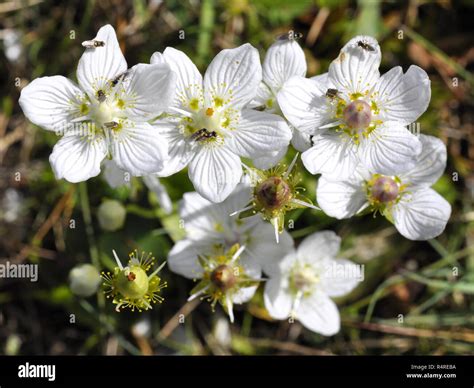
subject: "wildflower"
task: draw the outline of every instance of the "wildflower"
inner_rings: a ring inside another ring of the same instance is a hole
[[[356,265],[347,260],[335,258],[338,253],[340,245],[340,239],[333,231],[324,231],[314,233],[303,240],[296,250],[292,250],[279,262],[269,266],[266,272],[270,276],[265,285],[264,296],[265,305],[271,317],[282,320],[289,318],[298,320],[308,329],[326,336],[335,335],[340,329],[340,318],[338,308],[330,297],[340,297],[352,291],[360,279]]]
[[[262,74],[263,78],[261,82],[256,96],[249,106],[258,109],[283,116],[277,98],[279,92],[287,80],[294,76],[305,77],[307,68],[304,52],[295,39],[276,40],[270,47],[267,52],[262,66],[263,72]],[[263,169],[267,169],[275,165],[286,154],[287,148],[286,146],[281,149],[273,152],[269,155],[261,156],[253,160],[256,167]],[[310,136],[299,131],[291,127],[293,134],[291,143],[298,151],[304,151],[311,146]]]
[[[328,73],[309,80],[298,76],[293,77],[287,81],[278,95],[278,101],[282,110],[289,122],[301,131],[312,135],[313,146],[302,154],[302,159],[306,168],[313,174],[326,174],[343,179],[352,175],[358,163],[371,170],[390,175],[400,173],[403,169],[413,167],[416,157],[421,151],[421,142],[405,127],[415,121],[426,109],[430,100],[430,81],[425,71],[416,66],[411,66],[404,75],[401,67],[396,67],[381,76],[378,69],[381,61],[380,47],[374,38],[367,36],[357,36],[349,41],[342,49],[337,59],[331,63]]]
[[[241,183],[227,199],[221,203],[215,204],[203,198],[197,193],[185,193],[180,208],[181,221],[186,233],[186,239],[177,242],[170,252],[168,259],[170,269],[174,272],[191,279],[201,275],[203,271],[197,256],[205,256],[213,253],[216,246],[226,250],[237,244],[245,246],[245,250],[241,253],[240,262],[246,270],[257,278],[260,276],[261,268],[265,269],[267,264],[280,259],[293,247],[293,239],[284,229],[280,235],[280,243],[276,244],[272,225],[263,221],[259,214],[241,219],[228,216],[250,202],[252,187],[247,183]]]
[[[200,255],[198,258],[201,268],[200,279],[198,283],[191,292],[190,300],[200,297],[209,301],[213,310],[218,302],[229,316],[230,321],[234,322],[233,304],[240,304],[249,300],[255,292],[258,286],[260,279],[260,271],[254,268],[250,269],[244,267],[240,262],[240,257],[245,248],[236,244],[227,250],[221,246],[216,246],[212,253],[205,255]]]
[[[363,211],[373,212],[381,214],[394,224],[398,231],[405,237],[412,240],[425,240],[433,238],[442,233],[449,219],[451,212],[451,205],[430,187],[440,178],[446,166],[447,151],[442,141],[432,136],[421,135],[422,153],[418,156],[414,167],[406,170],[397,175],[386,175],[360,168],[353,177],[343,181],[332,181],[324,175],[319,179],[317,190],[318,203],[324,212],[339,219],[348,218]]]
[[[249,168],[249,174],[253,188],[251,200],[245,207],[230,214],[232,216],[239,214],[241,218],[259,213],[265,221],[269,221],[273,226],[275,234],[275,240],[279,244],[279,234],[283,232],[285,223],[285,217],[286,213],[294,209],[307,207],[319,210],[321,209],[314,206],[310,200],[300,193],[305,189],[297,185],[301,182],[301,175],[293,172],[298,156],[297,154],[289,166],[282,164],[268,170],[264,171],[253,168]]]
[[[261,79],[261,68],[257,50],[247,43],[237,48],[222,50],[210,64],[203,78],[189,58],[182,52],[168,47],[163,54],[155,53],[151,59],[151,63],[168,63],[177,75],[177,93],[172,108],[153,124],[168,139],[170,159],[164,169],[159,172],[160,176],[169,176],[189,165],[189,177],[198,193],[212,202],[221,202],[230,195],[240,180],[242,173],[240,157],[253,158],[279,150],[289,144],[291,132],[285,120],[276,115],[250,109],[246,106],[254,97]]]
[[[79,62],[77,72],[79,86],[63,76],[44,77],[36,79],[22,90],[19,103],[27,118],[35,124],[64,136],[56,144],[50,157],[50,162],[57,179],[64,178],[71,182],[80,182],[100,174],[101,162],[106,158],[111,158],[120,168],[138,176],[155,172],[162,169],[167,158],[167,141],[147,121],[161,114],[170,104],[174,96],[176,77],[167,64],[139,64],[127,71],[127,64],[119,46],[114,30],[109,24],[100,29],[93,41],[102,43],[86,49]]]
[[[126,267],[123,266],[115,251],[113,252],[117,265],[114,270],[113,274],[109,273],[102,273],[106,297],[111,298],[116,306],[116,311],[120,313],[120,309],[129,308],[134,312],[136,308],[139,311],[152,309],[152,303],[161,303],[164,299],[160,294],[162,289],[167,287],[167,283],[162,281],[158,274],[165,264],[165,262],[148,276],[148,273],[154,264],[154,259],[149,252],[147,256],[143,251],[139,258],[137,249],[129,254],[129,260]]]

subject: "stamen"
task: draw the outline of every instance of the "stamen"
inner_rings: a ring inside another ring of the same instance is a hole
[[[195,299],[199,296],[203,294],[209,289],[210,285],[208,285],[196,293],[190,296],[187,300],[189,302]]]
[[[287,170],[284,174],[283,177],[285,179],[287,179],[290,174],[296,163],[296,161],[299,155],[299,153],[297,153],[290,164]]]
[[[310,208],[316,210],[321,210],[320,208],[307,202],[294,198],[289,202],[292,202],[296,204]]]
[[[115,250],[112,250],[114,257],[116,261],[117,265],[120,269],[121,270],[123,270],[124,269],[117,254]]]
[[[233,212],[228,215],[231,217],[241,213],[251,209],[255,206],[251,205],[250,205],[248,206],[243,208],[239,210]]]
[[[236,259],[239,258],[239,257],[244,250],[245,250],[245,246],[241,246],[234,254],[232,257],[231,262],[231,263],[235,262]]]
[[[232,299],[231,301],[230,297],[227,297],[227,301],[226,299],[227,304],[227,308],[229,316],[229,319],[232,324],[234,321],[233,306]]]
[[[276,218],[273,218],[271,223],[273,224],[275,233],[276,242],[278,245],[279,241],[279,230],[278,221],[278,217],[274,217]]]

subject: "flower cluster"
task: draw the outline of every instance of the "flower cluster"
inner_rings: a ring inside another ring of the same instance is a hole
[[[264,301],[270,316],[276,319],[297,319],[306,327],[325,336],[339,331],[339,312],[331,298],[349,293],[361,279],[359,266],[338,257],[340,238],[330,231],[317,232],[309,236],[295,249],[293,240],[284,227],[286,213],[297,208],[311,208],[340,219],[370,212],[383,215],[405,237],[412,240],[432,239],[442,233],[450,217],[451,206],[430,187],[441,177],[446,165],[446,146],[433,136],[413,134],[408,128],[428,107],[431,93],[430,81],[425,71],[413,65],[405,73],[398,66],[380,75],[381,51],[378,41],[368,36],[356,36],[344,46],[325,74],[306,79],[306,56],[292,31],[276,40],[267,52],[262,65],[256,48],[247,43],[236,48],[223,50],[212,60],[203,77],[186,53],[170,47],[151,56],[150,64],[138,64],[128,69],[113,28],[108,25],[101,28],[94,39],[82,43],[85,48],[77,69],[77,84],[61,76],[38,78],[24,88],[19,101],[24,113],[33,123],[62,136],[53,149],[50,160],[55,176],[76,183],[97,176],[103,168],[105,178],[113,188],[128,183],[124,176],[140,176],[167,212],[172,212],[172,204],[160,180],[186,168],[196,192],[185,193],[179,209],[187,237],[176,243],[168,255],[169,269],[197,282],[189,297],[208,299],[214,307],[219,302],[233,321],[233,306],[250,300],[261,282],[265,282]],[[118,308],[129,307],[143,310],[160,300],[159,291],[164,285],[155,271],[149,276],[150,260],[133,256],[125,269],[118,259],[114,273],[105,276],[109,294]],[[298,154],[287,167],[282,161],[291,146],[302,153],[303,166],[312,174],[319,174],[315,206],[304,190],[296,163]]]

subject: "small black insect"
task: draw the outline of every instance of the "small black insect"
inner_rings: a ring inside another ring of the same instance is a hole
[[[90,40],[82,42],[82,46],[86,48],[92,48],[103,47],[105,46],[105,42],[103,41],[93,40]]]
[[[304,34],[291,30],[286,33],[278,36],[276,39],[276,40],[281,41],[296,41],[302,38]]]
[[[98,90],[97,93],[97,98],[100,103],[104,102],[106,100],[106,96],[103,90]]]
[[[127,75],[128,74],[128,70],[120,74],[112,80],[110,82],[113,88],[114,87],[115,87],[121,79],[123,81]]]
[[[339,92],[337,89],[329,88],[326,92],[326,97],[333,99],[338,96]]]
[[[212,131],[210,132],[205,128],[203,128],[191,135],[190,139],[195,141],[197,142],[208,139],[217,137],[217,135],[216,131]]]
[[[375,48],[367,43],[363,41],[358,41],[357,44],[358,46],[367,51],[373,52],[374,50],[375,52]]]
[[[109,129],[115,129],[120,125],[117,122],[113,121],[109,122],[104,123],[104,126]]]

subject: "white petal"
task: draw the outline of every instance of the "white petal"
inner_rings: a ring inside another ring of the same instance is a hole
[[[387,122],[376,128],[366,139],[362,139],[360,146],[360,159],[363,165],[367,167],[370,171],[387,175],[396,175],[412,169],[416,165],[416,160],[422,149],[421,143],[418,137],[413,134],[404,127],[395,122]]]
[[[364,268],[348,260],[344,259],[333,259],[335,260],[330,260],[325,272],[321,278],[321,287],[328,296],[333,297],[340,297],[349,293],[358,286],[359,283],[364,280],[363,277],[365,275],[360,272],[360,268]]]
[[[322,259],[335,257],[339,251],[341,242],[341,238],[332,231],[322,231],[320,232],[315,232],[304,239],[297,248],[297,257],[307,263],[317,263]]]
[[[201,249],[199,249],[196,242],[186,239],[177,242],[173,247],[169,253],[167,262],[170,269],[173,272],[183,276],[189,279],[194,279],[202,277],[203,270],[198,261],[198,255],[202,254]]]
[[[269,314],[272,318],[282,320],[288,318],[291,312],[292,304],[292,299],[290,294],[286,290],[285,284],[283,284],[288,282],[284,280],[278,275],[273,277],[266,282],[264,292],[264,298],[265,308],[268,310]]]
[[[125,85],[126,105],[126,116],[135,121],[147,121],[158,116],[164,111],[171,106],[174,98],[176,86],[176,75],[167,64],[156,64],[152,65],[142,64],[138,64],[131,69]]]
[[[355,93],[363,93],[373,88],[380,76],[378,69],[381,61],[381,51],[378,43],[374,38],[367,36],[357,36],[349,41],[341,50],[339,55],[331,64],[328,72],[329,76],[328,81],[337,90],[346,94]],[[358,43],[361,41],[369,45],[374,50],[372,51],[360,47]]]
[[[254,98],[245,108],[261,108],[263,107],[266,112],[271,113],[276,113],[279,109],[278,104],[276,100],[276,97],[272,91],[261,81],[258,88],[257,93]]]
[[[130,185],[130,173],[127,172],[119,168],[113,160],[106,159],[104,163],[104,169],[103,171],[105,180],[112,188],[116,188],[125,185]]]
[[[422,144],[422,153],[419,155],[413,168],[409,171],[400,175],[400,178],[403,183],[409,183],[411,188],[414,186],[424,187],[428,187],[434,184],[442,175],[446,167],[447,153],[445,144],[439,139],[433,136],[421,135],[419,138]]]
[[[210,103],[216,97],[222,98],[226,104],[227,101],[235,110],[241,108],[251,101],[256,95],[258,86],[262,79],[262,71],[258,51],[248,43],[233,49],[224,49],[215,57],[209,66],[204,77],[204,86],[207,102]]]
[[[192,153],[184,137],[181,133],[178,126],[174,123],[165,120],[162,120],[152,123],[152,126],[157,129],[158,133],[165,138],[168,144],[168,151],[169,159],[164,163],[164,167],[159,171],[158,176],[165,177],[175,174],[185,168],[191,159]]]
[[[195,65],[184,52],[175,49],[171,47],[167,47],[163,54],[164,58],[171,68],[177,75],[176,90],[175,105],[183,107],[189,107],[189,102],[194,99],[199,99],[202,97],[203,83],[202,76]]]
[[[396,121],[403,125],[407,125],[417,120],[420,115],[426,110],[429,104],[431,96],[430,80],[426,72],[417,66],[412,65],[404,75],[400,66],[392,69],[380,77],[374,90],[376,94],[375,98],[383,116],[385,121]]]
[[[282,148],[267,155],[260,156],[260,157],[253,159],[254,166],[259,169],[265,170],[275,166],[277,163],[281,161],[286,154],[288,148],[287,146]]]
[[[20,96],[19,103],[25,115],[31,122],[48,130],[64,133],[70,126],[70,120],[80,115],[80,105],[85,95],[75,84],[65,77],[59,76],[54,76],[50,77],[43,77],[35,79],[22,90]]]
[[[239,210],[246,206],[251,200],[251,192],[252,190],[249,183],[239,183],[229,196],[224,201],[217,205],[220,212],[221,221],[229,221],[229,214]],[[231,220],[237,220],[237,217],[232,217]],[[246,218],[247,220],[250,218]]]
[[[283,257],[287,255],[288,253],[293,252],[294,242],[289,233],[285,230],[279,235],[279,243],[276,243],[274,233],[274,227],[268,222],[259,222],[255,229],[255,235],[251,236],[250,240],[247,244],[249,253],[254,261],[258,262],[266,273],[272,273],[274,266],[279,264]]]
[[[293,40],[288,40],[286,41],[277,41],[271,45],[266,54],[263,64],[263,82],[276,93],[290,77],[295,75],[305,77],[307,68],[304,52],[298,43]]]
[[[359,162],[356,152],[357,148],[350,139],[345,137],[341,134],[331,131],[319,134],[312,137],[313,145],[310,149],[302,153],[302,160],[304,165],[309,172],[313,174],[327,174],[329,179],[344,179],[352,176]]]
[[[356,214],[363,206],[367,201],[363,179],[349,179],[345,181],[331,180],[324,175],[319,178],[316,194],[317,202],[323,212],[332,217],[339,219],[349,218]]]
[[[327,90],[327,85],[320,80],[310,79],[298,76],[294,76],[285,83],[277,96],[278,101],[280,108],[288,121],[297,129],[308,134],[314,134],[318,132],[318,128],[327,123],[331,116],[331,110],[328,99],[325,95]]]
[[[143,181],[149,190],[153,192],[156,196],[159,203],[162,209],[168,214],[172,213],[173,207],[172,202],[169,196],[165,186],[161,183],[156,175],[143,175]]]
[[[340,317],[338,309],[335,303],[325,294],[321,292],[317,292],[312,295],[302,300],[296,314],[296,318],[308,329],[314,332],[327,336],[335,335],[340,329]]]
[[[79,84],[84,91],[86,91],[91,98],[96,98],[97,91],[102,90],[107,90],[109,87],[109,82],[127,70],[127,63],[122,53],[114,30],[112,26],[107,25],[99,29],[99,30],[94,40],[106,43],[103,47],[98,47],[85,50],[79,61],[77,71],[77,76]]]
[[[183,199],[180,205],[180,216],[184,223],[184,227],[188,238],[197,241],[218,241],[222,238],[220,230],[223,220],[223,216],[219,205],[212,203],[195,192],[192,192],[183,194]],[[225,217],[229,217],[227,213]]]
[[[66,134],[55,145],[49,159],[55,175],[57,179],[63,178],[70,182],[75,183],[88,180],[89,178],[97,176],[100,172],[100,166],[107,153],[106,144],[104,138],[99,136],[92,137],[70,134]]]
[[[311,135],[303,133],[300,131],[294,128],[293,132],[293,136],[291,142],[291,143],[295,149],[301,152],[303,152],[307,150],[312,146]]]
[[[239,182],[242,175],[242,169],[240,159],[237,155],[224,146],[215,145],[206,145],[197,150],[189,165],[189,176],[197,192],[207,199],[213,202],[221,202],[229,196]]]
[[[252,298],[256,291],[258,287],[258,284],[257,286],[253,286],[239,289],[232,297],[232,300],[234,304],[242,304],[247,302]]]
[[[166,140],[157,130],[147,123],[135,123],[128,121],[124,121],[121,129],[112,133],[111,146],[111,152],[114,160],[119,168],[129,172],[134,176],[140,176],[155,173],[164,167],[164,163],[168,157],[167,150],[168,146]]]
[[[285,120],[278,116],[273,114],[246,109],[243,109],[237,128],[230,133],[231,137],[225,141],[229,141],[229,145],[234,152],[242,157],[255,158],[263,154],[267,154],[273,151],[278,151],[287,146],[292,138],[292,133]]]
[[[438,236],[443,232],[450,217],[451,213],[451,206],[445,199],[432,189],[425,188],[405,195],[402,199],[393,209],[393,218],[396,227],[401,234],[408,239],[413,240],[427,240]]]

